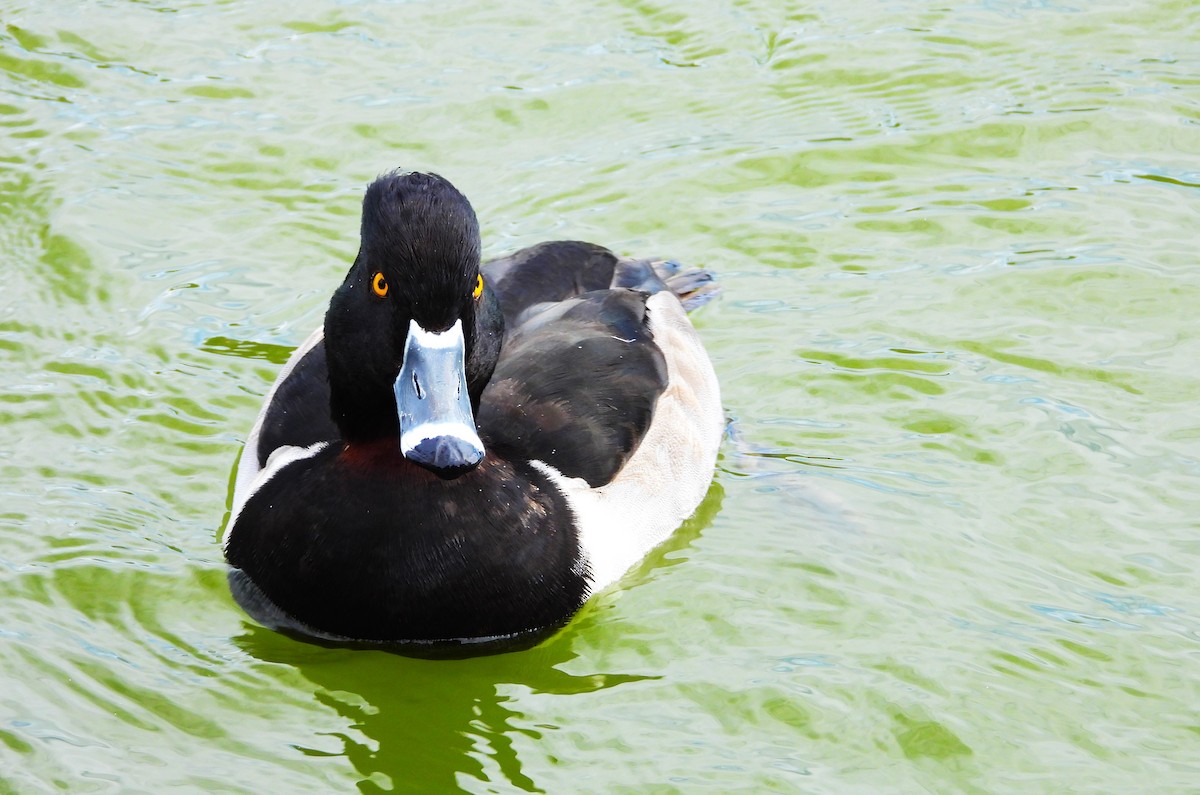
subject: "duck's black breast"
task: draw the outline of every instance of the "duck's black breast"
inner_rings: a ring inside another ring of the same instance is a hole
[[[242,508],[236,524],[254,528],[254,533],[233,533],[226,551],[230,564],[243,571],[273,605],[308,628],[331,635],[366,641],[469,639],[521,634],[559,625],[575,612],[587,596],[586,567],[581,561],[576,530],[563,496],[534,467],[489,455],[473,472],[445,481],[404,460],[390,443],[353,447],[337,443],[285,466],[259,487]]]

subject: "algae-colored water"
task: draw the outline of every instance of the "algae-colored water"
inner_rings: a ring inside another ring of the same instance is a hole
[[[1200,267],[1200,7],[1191,2],[687,3],[60,2],[0,2],[0,792],[402,792],[1195,793],[1200,791]],[[280,363],[316,324],[356,250],[360,192],[374,175],[396,166],[441,171],[474,201],[489,256],[555,236],[596,240],[624,254],[666,255],[717,271],[725,293],[694,316],[720,374],[731,429],[708,500],[673,540],[544,645],[521,653],[447,662],[307,646],[254,626],[228,597],[217,539],[239,446]]]

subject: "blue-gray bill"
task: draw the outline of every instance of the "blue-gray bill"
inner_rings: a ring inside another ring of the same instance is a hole
[[[399,419],[401,452],[406,458],[444,477],[455,477],[475,467],[483,459],[484,449],[475,427],[465,375],[465,347],[461,319],[444,332],[430,332],[411,320],[405,346],[403,365],[393,385]]]

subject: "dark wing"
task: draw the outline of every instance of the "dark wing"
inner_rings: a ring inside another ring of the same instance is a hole
[[[528,306],[515,327],[508,330],[499,363],[481,401],[477,422],[483,440],[502,454],[521,460],[543,460],[568,477],[580,477],[594,487],[610,482],[636,448],[650,425],[655,403],[667,384],[666,362],[646,326],[646,293],[625,289],[590,291],[562,302]]]
[[[484,277],[498,297],[507,325],[511,328],[523,311],[534,305],[546,302],[558,302],[590,291],[609,288],[618,259],[614,254],[601,246],[577,241],[554,241],[539,244],[484,264],[482,268]]]
[[[308,350],[283,378],[266,406],[255,452],[260,468],[264,466],[269,455],[281,446],[288,445],[306,447],[318,442],[339,438],[339,432],[331,417],[329,402],[329,386],[325,347],[322,339]]]
[[[701,306],[717,294],[718,288],[710,272],[701,268],[685,267],[672,260],[619,258],[607,249],[594,244],[577,241],[550,241],[530,247],[483,265],[483,274],[499,298],[507,324],[511,327],[524,311],[540,303],[561,301],[591,291],[615,287],[634,289],[653,294],[661,290],[669,290],[677,296],[688,311]]]

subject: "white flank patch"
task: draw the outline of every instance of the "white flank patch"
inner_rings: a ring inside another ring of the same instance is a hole
[[[227,546],[234,526],[243,508],[250,498],[265,484],[283,469],[294,462],[312,457],[328,446],[329,442],[318,442],[306,447],[285,445],[275,449],[269,456],[266,466],[260,470],[240,499],[236,491],[230,518],[225,527],[221,543],[223,551]]]
[[[227,544],[229,532],[239,512],[252,493],[262,486],[258,476],[263,470],[258,463],[257,449],[262,426],[279,386],[290,375],[304,355],[323,340],[323,326],[319,326],[291,355],[278,375],[271,388],[244,444],[235,479],[233,506],[230,520],[226,525],[222,540],[222,549]],[[268,466],[275,457],[276,450],[269,455]]]
[[[235,480],[234,506],[244,503],[250,485],[255,479],[260,469],[256,450],[262,426],[279,386],[290,375],[304,355],[323,340],[323,326],[317,328],[292,354],[275,380],[268,394],[244,445]]]
[[[656,403],[650,427],[637,449],[611,483],[592,489],[584,479],[567,477],[541,460],[531,462],[563,491],[579,525],[582,553],[591,570],[590,594],[612,584],[656,546],[668,538],[699,506],[711,482],[725,422],[714,367],[678,299],[667,290],[652,295],[647,302],[649,327],[668,364],[668,385]]]

